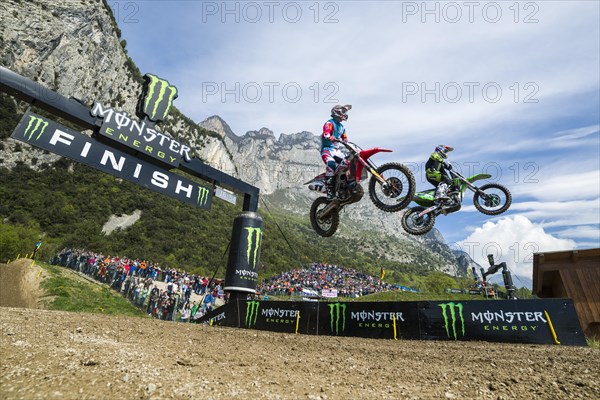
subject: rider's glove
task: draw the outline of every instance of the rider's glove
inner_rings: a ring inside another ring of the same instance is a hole
[[[444,165],[446,169],[450,170],[452,169],[452,165],[448,162],[444,162]]]

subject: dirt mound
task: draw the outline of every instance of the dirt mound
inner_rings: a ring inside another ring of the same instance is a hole
[[[151,319],[10,308],[0,308],[0,398],[114,399],[309,399],[316,400],[359,399],[594,399],[600,392],[600,350],[591,348],[478,342],[381,340],[288,334],[161,321]]]
[[[43,270],[38,266],[33,264],[32,259],[20,259],[7,264],[0,264],[0,306],[6,307],[39,308],[39,299],[41,292],[39,284],[44,275]]]

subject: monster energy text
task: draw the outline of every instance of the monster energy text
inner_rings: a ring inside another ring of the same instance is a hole
[[[134,119],[125,111],[117,111],[108,106],[107,108],[100,103],[95,103],[90,115],[104,119],[102,125],[99,131],[99,135],[109,138],[137,151],[141,152],[170,165],[175,167],[179,165],[182,157],[184,160],[189,162],[191,158],[189,153],[191,148],[160,132],[145,121],[138,122]]]
[[[403,314],[402,312],[376,311],[372,310],[367,311],[350,312],[350,321],[358,321],[358,326],[361,328],[388,328],[392,327],[394,319],[397,322],[404,321]]]
[[[492,312],[488,310],[484,312],[471,313],[471,318],[473,322],[478,322],[485,325],[482,326],[485,331],[535,331],[538,326],[527,323],[541,323],[546,324],[547,322],[543,315],[543,312],[538,311],[534,312],[505,312],[502,310]]]
[[[261,310],[261,316],[265,317],[265,322],[269,323],[288,324],[292,324],[296,322],[296,318],[299,312],[298,310],[285,309],[275,308],[270,308]]]
[[[458,319],[460,319],[461,329],[463,338],[465,334],[465,323],[463,315],[463,307],[462,303],[448,302],[450,303],[437,304],[442,309],[442,313],[444,321],[444,327],[448,338],[456,340],[458,339],[457,328]]]

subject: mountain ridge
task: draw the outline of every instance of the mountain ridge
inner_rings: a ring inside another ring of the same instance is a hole
[[[29,14],[25,6],[16,2],[8,2],[6,16],[0,23],[0,43],[5,50],[0,57],[1,64],[66,96],[79,98],[88,105],[98,101],[128,112],[134,116],[138,96],[142,89],[140,72],[126,53],[126,45],[120,40],[118,28],[106,1],[101,8],[94,4],[41,0],[32,5],[38,11]],[[277,139],[270,129],[264,127],[238,136],[220,116],[212,115],[197,124],[175,108],[160,127],[162,132],[187,144],[193,149],[193,154],[212,166],[260,188],[262,197],[276,207],[281,214],[292,213],[300,218],[306,225],[298,228],[302,230],[308,229],[308,209],[315,196],[302,184],[322,172],[324,168],[318,152],[320,141],[319,136],[307,131],[288,134],[282,133]],[[359,238],[365,247],[365,251],[377,259],[389,260],[403,265],[425,263],[422,267],[423,271],[441,271],[455,275],[464,275],[465,271],[458,263],[439,232],[434,229],[430,234],[415,238],[404,233],[400,227],[401,213],[387,214],[375,208],[366,196],[362,201],[346,209],[342,215],[342,223],[338,235],[328,240],[314,237],[306,240],[336,243]],[[20,164],[41,172],[61,159],[59,157],[11,139],[9,130],[1,131],[0,167],[14,169]],[[130,207],[121,211],[127,214],[134,212],[138,208]],[[35,36],[27,30],[32,26],[37,27]],[[23,105],[18,105],[19,112],[24,112]],[[139,221],[148,218],[144,212]],[[384,248],[377,240],[387,242]],[[309,231],[303,234],[317,236]],[[134,229],[139,222],[127,230]]]

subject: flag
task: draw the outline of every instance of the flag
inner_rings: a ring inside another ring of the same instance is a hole
[[[383,267],[381,267],[380,278],[380,280],[383,280],[385,275],[385,271]]]

